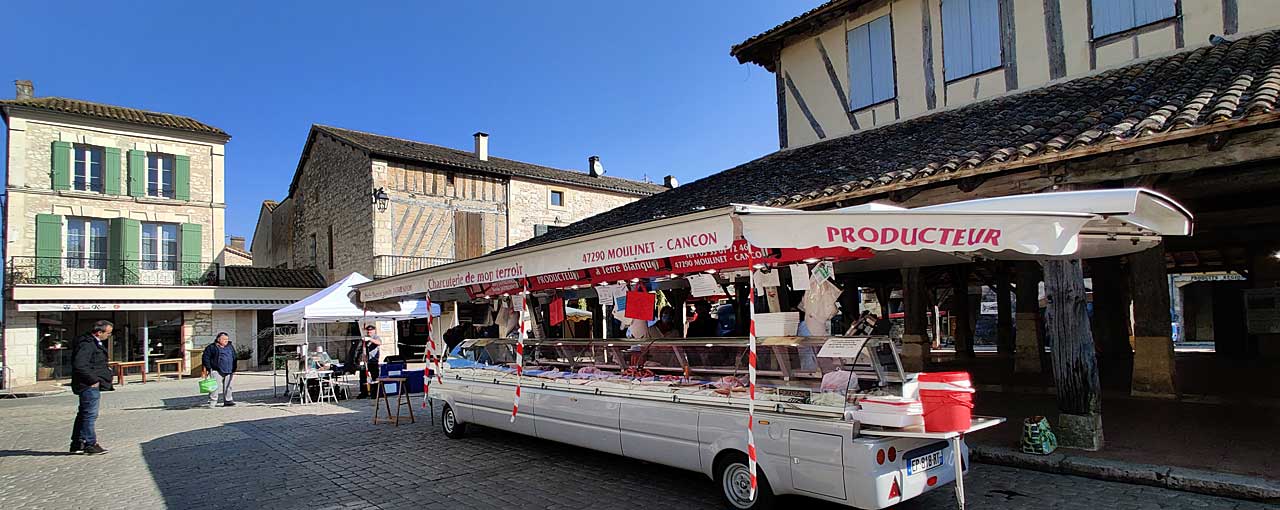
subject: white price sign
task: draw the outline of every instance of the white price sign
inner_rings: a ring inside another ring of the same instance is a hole
[[[838,337],[834,338],[829,338],[822,346],[817,355],[818,357],[829,358],[857,358],[868,340],[868,338],[853,338]]]

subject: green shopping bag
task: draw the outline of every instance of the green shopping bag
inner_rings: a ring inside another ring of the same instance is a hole
[[[204,379],[200,380],[198,384],[200,393],[205,394],[213,393],[217,388],[217,380],[211,377],[209,377]]]

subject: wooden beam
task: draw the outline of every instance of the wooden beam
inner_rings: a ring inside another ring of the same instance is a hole
[[[970,327],[970,308],[968,288],[970,269],[968,265],[962,264],[951,267],[951,278],[952,290],[950,314],[955,330],[954,339],[957,356],[964,358],[971,358],[975,356],[973,343],[974,339],[974,332]]]
[[[907,372],[922,372],[927,368],[931,343],[927,337],[928,321],[928,309],[931,305],[928,290],[919,268],[907,268],[901,269],[903,280],[904,318],[902,362]]]
[[[997,353],[1004,357],[1011,357],[1015,350],[1015,336],[1013,317],[1013,308],[1009,270],[1009,262],[1001,261],[994,264],[995,280],[995,290],[997,298]]]
[[[1136,396],[1176,397],[1174,354],[1171,335],[1170,292],[1165,263],[1163,245],[1130,255],[1128,273],[1131,279],[1129,283],[1133,300],[1135,352],[1133,370],[1132,394]]]
[[[1101,416],[1101,388],[1089,318],[1086,309],[1086,293],[1080,259],[1055,259],[1044,262],[1045,289],[1048,303],[1045,314],[1047,336],[1053,347],[1051,356],[1059,411],[1058,439],[1063,446],[1092,450],[1101,449],[1103,442]]]

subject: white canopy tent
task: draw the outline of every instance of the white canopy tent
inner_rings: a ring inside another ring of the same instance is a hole
[[[290,336],[276,335],[273,341],[273,355],[277,346],[301,346],[300,357],[305,358],[309,350],[311,337],[308,324],[327,324],[366,321],[405,320],[417,318],[427,318],[440,315],[440,305],[430,304],[425,298],[400,298],[358,304],[353,299],[353,286],[372,281],[359,273],[354,273],[308,297],[273,313],[275,325],[294,324],[299,327],[299,334]],[[286,381],[290,372],[286,364]],[[273,394],[274,390],[274,367],[273,363]]]

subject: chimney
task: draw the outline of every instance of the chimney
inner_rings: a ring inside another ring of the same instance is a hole
[[[671,189],[679,186],[677,179],[672,175],[666,175],[664,178],[664,187]]]
[[[481,161],[488,161],[488,134],[483,132],[477,132],[473,135],[475,142],[475,156]]]
[[[19,100],[30,99],[34,99],[34,90],[33,83],[29,80],[15,80],[15,99]]]
[[[246,251],[246,241],[245,237],[241,236],[231,236],[229,244],[230,247],[241,251]]]
[[[588,167],[588,172],[593,177],[600,177],[604,175],[605,171],[600,161],[600,157],[592,155],[588,159],[589,164]]]

